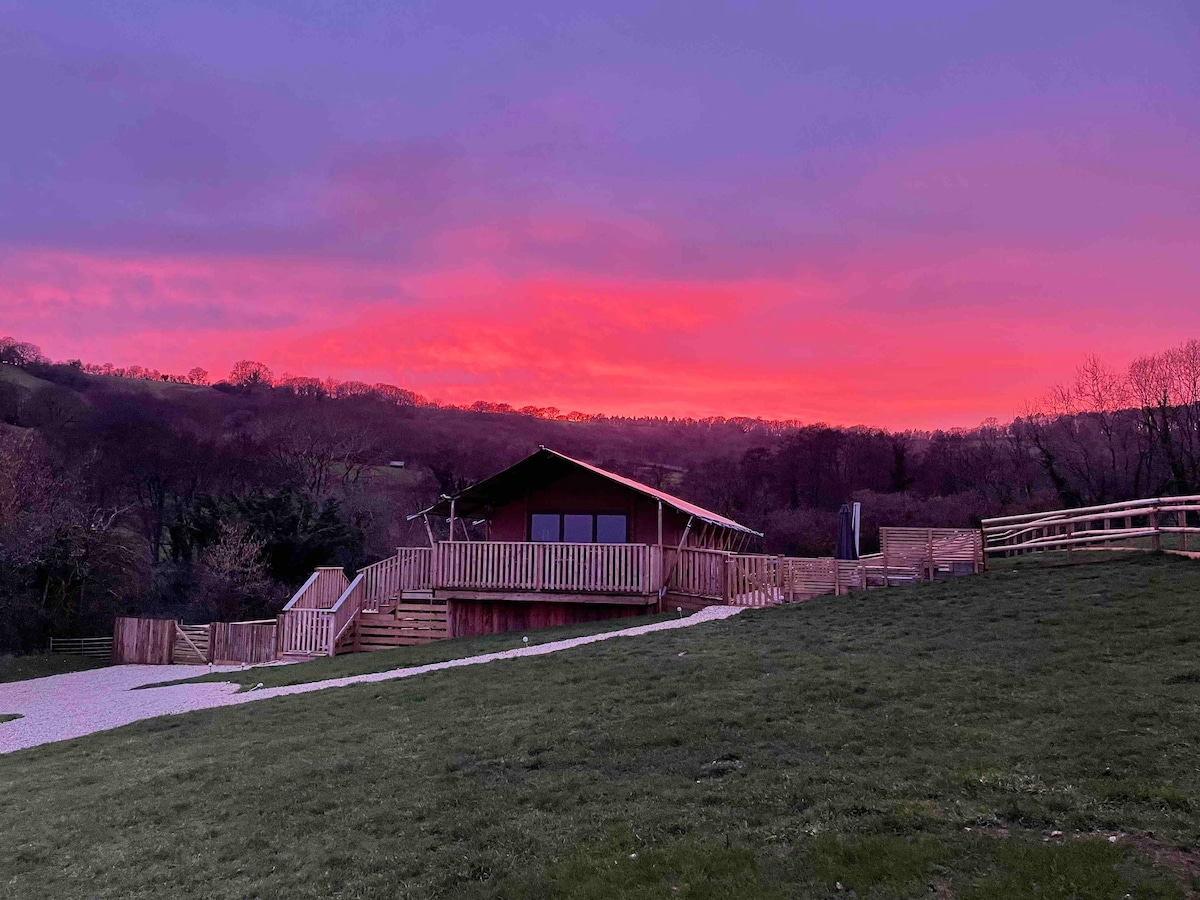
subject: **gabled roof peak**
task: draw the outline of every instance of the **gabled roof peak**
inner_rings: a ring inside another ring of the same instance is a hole
[[[484,505],[490,493],[502,494],[507,483],[520,477],[522,471],[552,460],[557,460],[600,476],[633,491],[657,500],[681,513],[718,527],[762,537],[760,533],[733,520],[663,491],[589,463],[540,445],[537,451],[505,469],[461,491],[452,498],[456,502],[469,502],[476,497]],[[446,498],[409,518],[430,514],[448,514],[450,498]]]

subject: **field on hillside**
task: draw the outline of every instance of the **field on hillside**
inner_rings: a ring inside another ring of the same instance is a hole
[[[89,658],[80,656],[61,654],[38,653],[22,655],[0,655],[0,683],[20,681],[77,671],[81,671],[100,667],[105,663]]]
[[[1097,562],[1075,559],[1020,559],[980,576],[744,613],[727,621],[643,638],[615,640],[564,653],[153,721],[0,759],[0,884],[6,897],[201,897],[816,898],[820,897],[1059,898],[1185,897],[1200,891],[1194,851],[1200,843],[1200,564],[1163,556],[1123,555]]]

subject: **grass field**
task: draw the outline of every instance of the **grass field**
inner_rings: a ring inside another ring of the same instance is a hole
[[[1090,563],[1075,559],[1016,560],[984,575],[746,613],[722,622],[640,638],[609,641],[569,652],[145,722],[101,735],[0,758],[0,891],[6,897],[149,897],[780,898],[1139,898],[1196,896],[1200,835],[1200,565],[1177,558],[1126,554]]]
[[[97,668],[105,664],[93,659],[74,655],[41,653],[17,656],[0,655],[0,683],[25,680]]]

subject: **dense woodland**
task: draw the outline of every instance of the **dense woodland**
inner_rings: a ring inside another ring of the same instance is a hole
[[[145,369],[50,362],[31,344],[0,338],[0,651],[42,647],[48,635],[103,634],[120,612],[143,612],[201,622],[274,614],[316,565],[356,567],[428,538],[406,515],[517,460],[543,444],[666,489],[765,532],[763,551],[796,555],[829,555],[833,545],[837,509],[848,499],[863,501],[865,542],[871,547],[880,524],[969,525],[993,514],[1200,490],[1200,340],[1137,360],[1126,372],[1112,371],[1095,358],[1085,362],[1073,383],[1056,388],[1011,424],[988,422],[968,431],[902,432],[744,419],[620,418],[479,403],[467,408],[438,406],[401,387],[273,375],[265,366],[246,360],[216,384],[199,368],[181,377]]]

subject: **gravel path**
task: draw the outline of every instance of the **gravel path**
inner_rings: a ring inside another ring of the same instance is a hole
[[[239,705],[278,697],[352,685],[409,677],[433,671],[481,664],[497,660],[543,655],[609,639],[693,626],[737,614],[743,607],[710,606],[686,618],[432,664],[240,693],[233,682],[203,683],[137,690],[137,686],[197,675],[199,667],[132,665],[111,667],[0,685],[0,714],[17,713],[23,718],[0,723],[0,754],[112,729],[143,719],[216,707]],[[239,666],[216,666],[212,671],[237,671]]]

